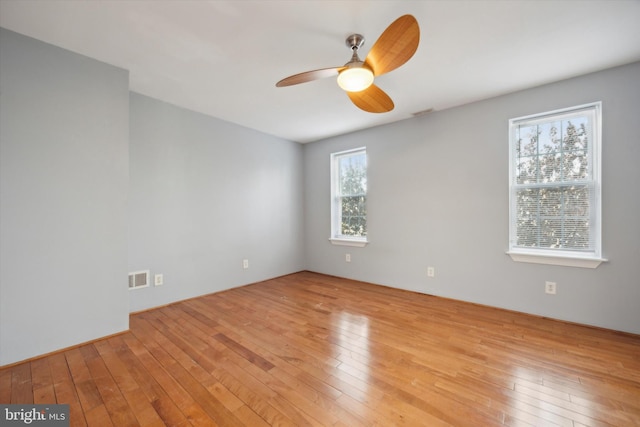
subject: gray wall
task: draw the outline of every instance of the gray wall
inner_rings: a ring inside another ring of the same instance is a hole
[[[306,268],[313,271],[592,325],[640,334],[640,167],[640,144],[638,140],[637,123],[640,112],[640,63],[628,65],[396,123],[306,145],[304,153],[305,189],[305,246]],[[508,245],[508,119],[585,103],[603,101],[603,255],[611,261],[593,269],[514,263],[506,253]],[[329,153],[333,152],[366,145],[368,153],[368,229],[370,244],[364,248],[333,246],[329,243],[330,225]],[[558,289],[556,296],[544,294],[544,281],[557,281]],[[435,267],[435,278],[427,278],[427,266]],[[352,263],[345,263],[345,253],[351,253]]]
[[[210,117],[183,109],[134,93],[131,97],[129,232],[129,272],[150,269],[152,274],[164,274],[164,286],[136,289],[129,292],[132,312],[192,297],[287,274],[303,269],[303,224],[302,145],[273,137]],[[242,269],[242,259],[249,259],[249,269]]]
[[[124,280],[127,272],[127,213],[126,208],[128,168],[128,72],[0,28],[0,366],[125,330],[128,326],[128,297]]]

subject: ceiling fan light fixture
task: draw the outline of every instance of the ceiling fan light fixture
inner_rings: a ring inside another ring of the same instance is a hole
[[[348,92],[359,92],[368,88],[374,82],[374,74],[369,68],[362,66],[350,67],[345,69],[339,73],[337,80],[338,85],[344,90]]]

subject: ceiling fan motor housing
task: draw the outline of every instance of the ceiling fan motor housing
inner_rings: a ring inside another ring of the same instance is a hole
[[[346,46],[350,48],[352,50],[358,50],[364,43],[365,39],[363,35],[359,34],[352,34],[346,38],[345,42]]]

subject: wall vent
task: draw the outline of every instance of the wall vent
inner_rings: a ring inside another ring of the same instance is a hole
[[[428,109],[427,109],[412,113],[413,116],[416,117],[422,116],[433,112],[434,110],[434,108],[430,108]]]
[[[150,270],[142,271],[133,272],[129,273],[128,278],[128,287],[130,290],[133,289],[148,287],[150,286]]]

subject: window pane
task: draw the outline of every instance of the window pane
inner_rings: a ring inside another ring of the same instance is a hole
[[[550,122],[543,123],[538,126],[539,136],[539,151],[541,154],[546,153],[555,153],[561,151],[561,139],[560,135],[561,123],[560,121],[548,121]]]
[[[517,144],[518,155],[523,157],[526,156],[533,156],[538,154],[537,143],[538,134],[537,133],[537,126],[518,126],[517,132],[518,146]]]
[[[353,196],[351,197],[343,197],[341,200],[341,234],[349,236],[366,236],[366,196]]]
[[[544,218],[557,217],[561,215],[563,207],[562,190],[557,188],[542,188],[538,190],[539,199],[538,202],[540,215]]]
[[[522,157],[517,160],[517,184],[527,184],[534,183],[538,182],[538,157]]]
[[[551,153],[540,156],[539,162],[540,176],[540,182],[548,183],[551,182],[562,182],[562,154],[559,152],[553,152]]]
[[[539,240],[538,247],[543,248],[556,249],[560,248],[560,235],[561,224],[559,220],[554,218],[544,218],[540,220],[540,225]]]
[[[562,166],[563,170],[562,171],[566,181],[575,181],[584,180],[589,178],[589,160],[587,151],[577,150],[565,153]]]
[[[562,137],[564,148],[565,151],[577,149],[583,149],[587,148],[587,132],[588,118],[585,116],[581,116],[565,120],[563,120],[562,125],[563,130]]]
[[[563,121],[563,143],[564,157],[562,166],[565,181],[573,181],[589,179],[590,172],[589,167],[588,137],[587,126],[589,122],[588,117],[575,117]]]
[[[567,215],[574,216],[588,217],[590,213],[591,197],[591,192],[589,186],[573,186],[565,189],[565,211]]]
[[[339,178],[340,180],[339,187],[341,195],[360,195],[366,193],[366,156],[363,154],[340,158],[339,164]]]
[[[592,244],[590,222],[592,190],[587,186],[569,186],[571,187],[533,188],[521,189],[516,192],[516,246],[525,247],[534,247],[544,249],[592,250]]]

